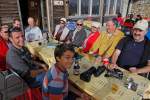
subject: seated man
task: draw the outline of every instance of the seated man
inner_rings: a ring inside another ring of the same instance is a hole
[[[14,20],[13,18],[13,22],[12,25],[9,29],[10,33],[11,31],[14,27],[16,27],[21,28],[21,24],[20,20],[15,18]]]
[[[70,33],[67,40],[69,40],[67,41],[79,47],[82,46],[83,42],[85,39],[87,35],[85,29],[83,27],[83,21],[82,20],[78,20],[76,23],[76,27],[77,26],[75,30]]]
[[[54,38],[55,39],[62,42],[65,42],[69,33],[69,30],[66,26],[66,22],[68,21],[64,18],[61,18],[60,20],[60,24],[56,25],[54,32],[52,34]]]
[[[145,73],[150,72],[150,52],[149,54],[150,48],[150,43],[145,37],[148,27],[148,22],[145,20],[140,20],[134,25],[133,30],[133,36],[131,37],[126,37],[121,40],[117,46],[115,51],[112,57],[112,64],[108,67],[112,68],[116,68],[114,67],[118,66],[128,70],[132,72],[139,73]]]
[[[40,40],[44,39],[43,38],[42,33],[39,27],[37,25],[36,27],[35,19],[33,17],[29,17],[28,19],[28,23],[29,25],[25,30],[25,37],[26,41],[30,42]]]
[[[124,33],[116,29],[116,26],[114,22],[113,23],[113,19],[112,21],[111,19],[107,21],[106,26],[106,31],[102,32],[101,33],[101,34],[95,42],[91,49],[89,50],[92,52],[97,54],[101,57],[106,58],[110,58],[112,55],[114,51],[116,46],[120,39],[122,39],[122,38],[124,35]]]
[[[27,83],[30,88],[36,88],[42,86],[42,82],[45,74],[45,71],[47,71],[47,69],[45,65],[37,62],[35,61],[31,58],[31,54],[29,52],[24,46],[24,36],[20,28],[16,28],[12,29],[12,30],[10,34],[10,40],[12,43],[11,47],[10,47],[6,57],[6,62],[11,69],[12,69],[22,77]]]
[[[3,24],[0,28],[0,71],[5,71],[7,69],[6,66],[6,56],[8,49],[8,40],[9,38],[8,33],[8,29],[3,27]]]

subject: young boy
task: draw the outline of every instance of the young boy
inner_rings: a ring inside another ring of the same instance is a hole
[[[87,98],[86,100],[88,100],[88,97],[86,94],[82,93],[77,89],[75,88],[70,84],[69,85],[69,90],[72,91],[71,95],[70,94],[68,97],[68,76],[67,69],[70,68],[74,60],[74,56],[75,52],[73,46],[70,44],[60,44],[62,45],[58,45],[55,49],[54,54],[56,61],[56,63],[52,66],[51,67],[46,74],[44,78],[43,85],[43,100],[70,100],[75,100],[72,97],[72,93],[74,94],[73,96],[83,98]],[[71,99],[70,99],[70,95],[71,97]]]
[[[67,97],[68,89],[68,74],[66,69],[70,68],[73,62],[74,58],[75,51],[74,50],[73,46],[70,45],[72,44],[60,44],[62,45],[58,45],[55,49],[54,54],[56,61],[56,63],[52,66],[51,67],[49,71],[48,69],[48,71],[44,78],[43,85],[43,99],[46,100],[63,100],[66,95]]]

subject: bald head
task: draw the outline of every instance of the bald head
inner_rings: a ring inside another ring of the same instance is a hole
[[[28,19],[28,23],[30,27],[36,26],[35,25],[35,21],[33,17],[29,17]]]

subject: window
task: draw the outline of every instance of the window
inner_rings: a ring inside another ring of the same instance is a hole
[[[110,0],[110,3],[109,14],[112,15],[114,14],[114,8],[115,4],[114,6],[114,0]]]
[[[117,0],[116,13],[122,12],[121,11],[121,6],[120,8],[121,4],[121,0]]]
[[[84,15],[88,15],[89,13],[90,7],[90,3],[89,5],[90,0],[81,0],[81,14]]]
[[[69,15],[70,15],[74,16],[77,15],[77,8],[78,0],[69,0]]]
[[[121,2],[123,1],[119,0],[104,0],[104,14],[107,15],[114,15],[119,12],[121,12],[121,5],[122,3]]]
[[[100,0],[69,0],[69,16],[77,16],[92,15],[99,15]]]
[[[92,5],[92,14],[95,15],[99,15],[99,11],[100,7],[99,9],[100,5],[99,7],[100,3],[100,0],[93,0]]]

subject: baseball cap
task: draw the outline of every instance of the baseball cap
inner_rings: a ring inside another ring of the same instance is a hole
[[[134,25],[133,30],[135,28],[145,31],[148,29],[148,21],[143,19],[141,20],[140,20]]]
[[[67,22],[66,18],[61,18],[60,21],[64,21],[66,23]]]

